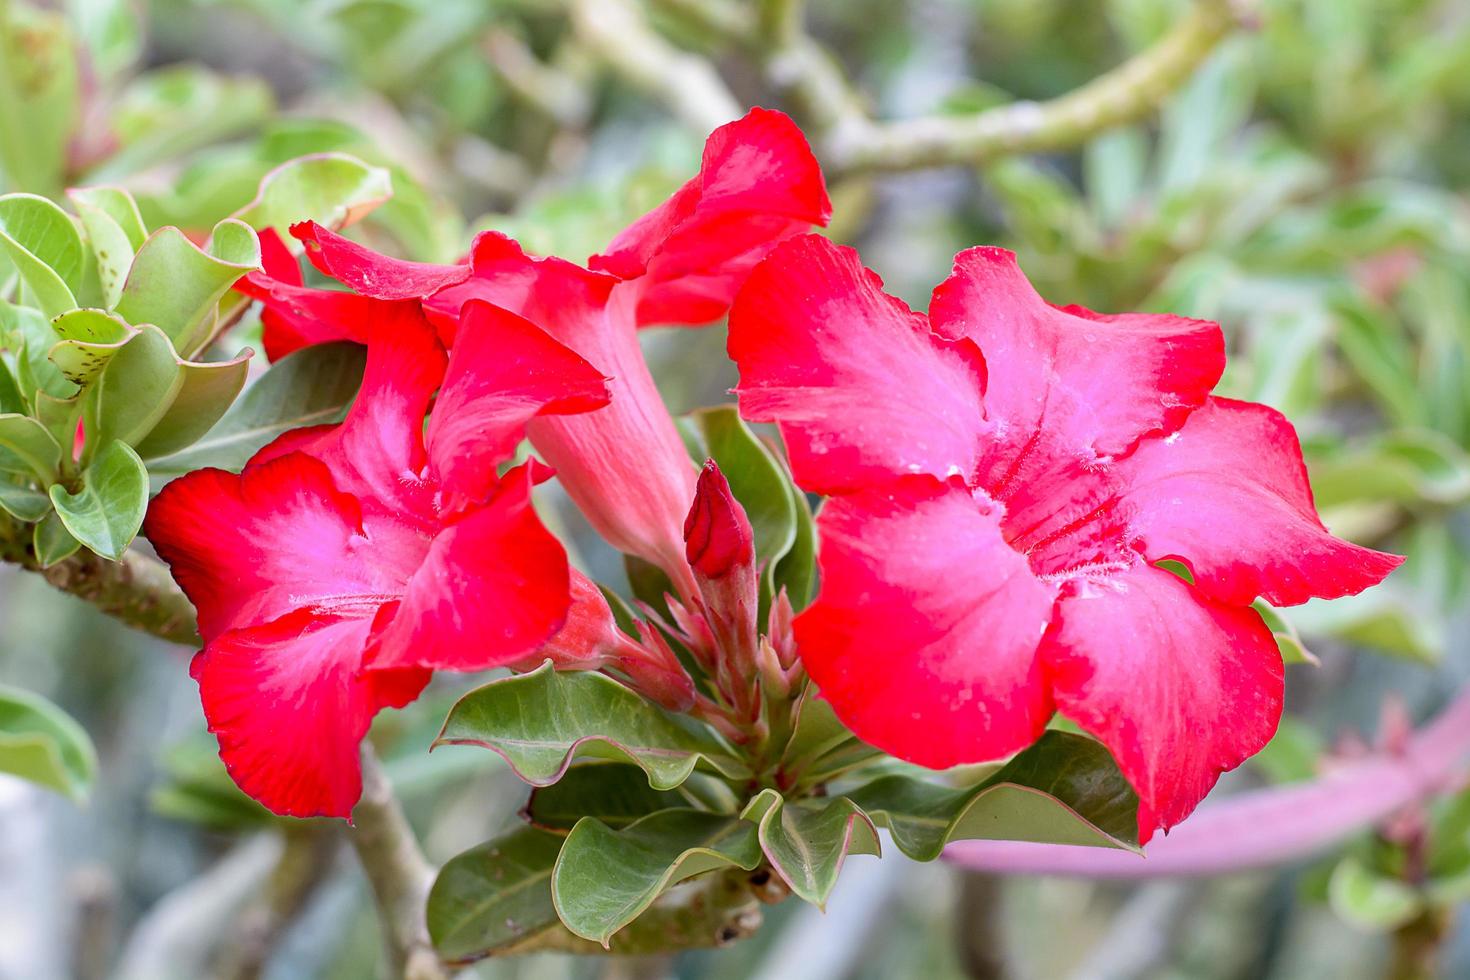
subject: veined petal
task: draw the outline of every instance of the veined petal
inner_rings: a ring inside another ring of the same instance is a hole
[[[995,515],[985,512],[962,487],[913,476],[884,491],[873,490],[829,500],[819,517],[822,588],[814,605],[794,620],[800,655],[817,686],[839,716],[860,738],[908,761],[935,768],[994,759],[1028,745],[1042,733],[1052,712],[1036,652],[1051,615],[1057,589],[1034,578],[1023,558],[1004,544]]]
[[[525,435],[527,422],[538,415],[577,414],[607,405],[608,380],[578,355],[523,317],[476,299],[465,305],[443,386],[428,424],[426,440],[432,469],[454,506],[467,500],[482,500],[496,483],[496,466],[508,458]]]
[[[745,417],[781,423],[796,480],[803,488],[820,493],[838,493],[881,484],[906,474],[926,473],[942,479],[973,474],[988,427],[982,402],[985,365],[969,341],[950,342],[932,334],[924,317],[883,291],[880,278],[863,267],[856,252],[817,236],[804,236],[782,245],[752,274],[730,314],[729,353],[740,368],[739,400]]]
[[[701,171],[665,202],[618,235],[604,253],[591,257],[590,268],[639,282],[640,297],[636,313],[638,324],[703,324],[722,317],[751,269],[780,241],[829,220],[831,209],[820,168],[801,130],[781,112],[756,107],[741,119],[716,129],[705,143]]]
[[[302,347],[338,340],[350,340],[366,343],[368,330],[375,314],[374,301],[345,291],[304,287],[299,264],[274,229],[268,228],[260,234],[262,270],[250,273],[235,285],[236,291],[262,302],[263,345],[269,358],[276,361]]]
[[[298,452],[252,466],[238,475],[214,469],[196,471],[169,483],[151,504],[144,531],[198,611],[200,631],[207,643],[227,630],[269,622],[306,605],[358,604],[398,593],[422,554],[379,548],[364,535],[362,510],[355,497],[340,491],[325,463]]]
[[[1176,559],[1189,566],[1201,591],[1222,602],[1245,606],[1259,596],[1276,605],[1299,604],[1312,597],[1333,598],[1360,592],[1385,578],[1403,559],[1333,538],[1317,517],[1297,435],[1289,420],[1271,408],[1253,403],[1213,398],[1170,437],[1145,440],[1132,455],[1115,465],[1126,491],[1132,531],[1142,538],[1142,550],[1151,560]]]
[[[384,706],[401,706],[416,697],[429,680],[429,670],[363,674],[359,668],[375,611],[370,605],[345,616],[301,608],[266,624],[226,632],[212,640],[194,659],[190,671],[198,682],[209,730],[217,736],[224,766],[242,790],[277,814],[301,817],[317,816],[348,817],[361,792],[359,745],[377,711]]]
[[[969,338],[979,345],[989,369],[984,398],[986,412],[997,428],[981,468],[978,481],[999,500],[1057,466],[1077,460],[1086,465],[1122,454],[1147,433],[1173,431],[1206,398],[1224,369],[1224,338],[1217,324],[1166,315],[1130,314],[1106,316],[1077,307],[1055,308],[1040,298],[1020,270],[1013,254],[1000,248],[977,247],[958,254],[952,275],[935,290],[930,311],[934,331],[949,338]]]
[[[291,226],[291,234],[303,243],[307,257],[320,272],[352,288],[358,294],[382,300],[419,300],[468,277],[471,271],[463,264],[447,266],[396,259],[376,252],[352,241],[311,220]]]
[[[1057,621],[1043,642],[1040,655],[1056,707],[1106,744],[1140,797],[1139,840],[1145,843],[1156,828],[1168,829],[1184,819],[1214,786],[1221,772],[1232,769],[1265,746],[1277,728],[1283,701],[1283,664],[1271,633],[1254,609],[1218,604],[1170,573],[1139,562],[1131,571],[1070,583],[1057,609]]]
[[[473,258],[475,277],[434,297],[426,306],[443,333],[446,319],[456,319],[464,304],[478,298],[525,317],[586,360],[608,379],[609,405],[592,413],[532,418],[528,430],[533,445],[557,471],[558,479],[592,525],[615,548],[658,564],[676,581],[691,587],[683,557],[682,526],[694,493],[696,471],[641,354],[633,316],[634,286],[557,259],[533,259],[506,237],[486,233],[477,240]]]
[[[565,622],[569,604],[569,571],[563,546],[542,526],[531,505],[532,466],[520,466],[506,475],[496,496],[485,506],[473,509],[439,532],[409,585],[397,612],[379,635],[370,662],[371,669],[414,667],[474,671],[513,664],[546,642]]]

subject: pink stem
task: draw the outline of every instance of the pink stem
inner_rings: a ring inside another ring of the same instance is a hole
[[[1241,793],[1205,807],[1166,836],[1149,843],[1142,856],[1120,850],[1007,841],[964,841],[948,847],[944,859],[968,869],[1007,874],[1044,874],[1092,878],[1133,879],[1211,875],[1267,867],[1312,856],[1353,834],[1378,824],[1405,806],[1445,790],[1456,781],[1470,751],[1470,690],[1468,686],[1440,715],[1413,734],[1406,749],[1395,753],[1380,752],[1337,765],[1314,781]]]

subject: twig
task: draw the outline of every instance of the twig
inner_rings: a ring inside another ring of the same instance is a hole
[[[392,967],[392,975],[407,980],[448,980],[449,974],[432,948],[425,918],[425,903],[436,873],[424,856],[386,774],[368,742],[362,748],[363,796],[353,811],[354,826],[348,835],[372,888]]]
[[[970,116],[937,116],[874,124],[864,132],[837,133],[826,148],[828,169],[840,174],[877,170],[905,170],[954,164],[975,165],[1002,155],[1060,149],[1077,145],[1106,130],[1148,115],[1203,62],[1219,42],[1231,33],[1241,16],[1233,0],[1199,0],[1193,10],[1157,43],[1130,60],[1067,95],[1043,103],[1024,102],[998,107]]]
[[[586,124],[592,108],[590,95],[578,81],[558,69],[539,60],[522,39],[505,28],[494,28],[484,37],[483,48],[491,64],[506,83],[520,98],[563,128],[579,128]]]
[[[220,980],[255,980],[262,974],[281,938],[316,892],[335,863],[341,840],[333,821],[292,821],[281,826],[285,845],[266,886],[254,905],[241,916],[234,944],[221,953],[215,973]]]
[[[175,643],[192,646],[198,642],[194,609],[172,578],[166,566],[157,560],[135,551],[130,551],[117,563],[84,551],[43,571],[38,565],[31,544],[31,526],[0,513],[0,559],[38,573],[54,587],[88,601],[105,613],[135,628]]]
[[[1350,835],[1376,825],[1405,806],[1445,790],[1457,781],[1470,755],[1470,690],[1467,686],[1440,715],[1417,732],[1403,751],[1377,753],[1334,768],[1315,781],[1238,794],[1206,807],[1147,848],[1143,857],[1127,852],[1095,848],[1002,841],[972,841],[954,845],[946,851],[946,860],[972,869],[1015,874],[1050,874],[1093,878],[1132,879],[1212,875],[1268,867],[1313,856]]]
[[[571,17],[578,35],[602,60],[626,80],[664,102],[683,122],[704,133],[740,116],[740,105],[708,61],[675,48],[648,25],[639,6],[630,0],[571,0]]]

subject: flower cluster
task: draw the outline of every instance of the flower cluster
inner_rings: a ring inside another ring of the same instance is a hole
[[[800,131],[781,114],[758,109],[710,136],[699,174],[585,264],[531,255],[500,233],[481,234],[463,263],[444,267],[389,259],[313,223],[291,229],[315,267],[352,291],[307,288],[286,242],[267,239],[264,268],[239,287],[262,302],[266,349],[273,359],[322,340],[358,340],[370,351],[361,394],[342,426],[288,433],[237,474],[202,470],[169,485],[153,505],[146,530],[199,610],[204,647],[194,663],[210,725],[238,784],[278,813],[347,815],[360,790],[356,750],[376,710],[412,701],[434,670],[524,669],[550,657],[559,669],[605,670],[667,708],[701,717],[733,742],[761,744],[772,722],[771,699],[793,697],[807,675],[857,736],[901,758],[933,767],[996,759],[1036,741],[1058,709],[1108,745],[1141,798],[1140,837],[1183,819],[1224,771],[1263,746],[1281,714],[1282,660],[1252,601],[1286,604],[1355,592],[1383,578],[1398,560],[1333,539],[1317,520],[1293,428],[1271,409],[1211,396],[1226,357],[1218,325],[1183,318],[1051,307],[1036,295],[1008,252],[984,247],[962,253],[925,317],[888,295],[852,251],[805,232],[830,216],[822,175]],[[705,324],[728,314],[742,413],[780,426],[796,484],[828,499],[819,519],[821,585],[817,603],[797,616],[784,594],[764,595],[751,520],[717,466],[695,467],[639,350],[639,327]],[[662,608],[625,630],[596,585],[574,570],[529,507],[531,487],[551,474],[613,548],[656,566],[670,583]],[[499,472],[524,436],[543,460]],[[700,667],[709,684],[693,681],[680,654]]]

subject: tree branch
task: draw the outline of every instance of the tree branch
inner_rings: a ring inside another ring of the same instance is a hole
[[[39,574],[55,587],[87,601],[105,613],[133,627],[168,641],[184,645],[197,645],[199,640],[195,624],[195,611],[162,562],[138,552],[130,551],[117,563],[84,551],[47,569],[41,569],[36,560],[31,542],[32,526],[0,513],[0,559]]]
[[[363,783],[362,796],[352,813],[354,826],[348,835],[372,887],[392,967],[392,975],[407,980],[448,980],[449,975],[431,945],[425,917],[426,900],[436,873],[424,856],[414,833],[371,746],[364,741],[361,754]]]
[[[873,124],[865,131],[838,132],[827,148],[828,167],[839,174],[877,170],[905,170],[944,165],[974,165],[1004,155],[1066,148],[1080,144],[1103,131],[1147,116],[1193,72],[1242,19],[1235,0],[1198,0],[1192,12],[1149,49],[1073,92],[1044,103],[1021,102],[995,108],[970,116],[938,116]]]
[[[648,25],[639,6],[631,0],[570,0],[571,17],[578,37],[623,78],[661,101],[685,123],[705,133],[740,116],[740,105],[708,61],[675,48]]]

